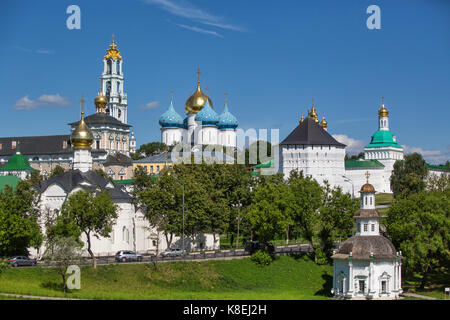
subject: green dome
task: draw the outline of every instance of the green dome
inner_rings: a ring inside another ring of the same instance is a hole
[[[371,147],[382,147],[389,146],[401,148],[401,146],[395,141],[393,133],[387,130],[380,130],[375,132],[375,133],[372,137],[371,142],[370,144],[366,146],[366,148]]]
[[[18,151],[15,155],[11,156],[9,160],[8,159],[8,164],[1,168],[0,170],[3,171],[31,171],[35,170],[30,165],[26,157],[24,156],[19,152]]]

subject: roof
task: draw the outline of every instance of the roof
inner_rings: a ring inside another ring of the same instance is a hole
[[[279,145],[332,145],[341,147],[345,147],[346,145],[339,142],[310,117],[308,117],[298,125]]]
[[[104,166],[116,165],[125,166],[131,166],[133,162],[131,158],[126,155],[121,153],[118,153],[114,155],[108,155],[103,163]]]
[[[120,185],[127,184],[132,184],[134,181],[134,179],[125,179],[121,180],[113,180],[113,183],[116,184],[122,184]]]
[[[59,175],[40,182],[38,189],[39,193],[43,193],[50,186],[54,184],[58,184],[68,193],[78,187],[87,190],[97,191],[98,189],[103,190],[108,190],[113,200],[114,199],[131,199],[131,196],[125,192],[118,186],[114,186],[109,179],[103,177],[94,171],[82,172],[79,170],[69,170]]]
[[[70,141],[70,135],[53,135],[51,136],[39,136],[17,137],[8,137],[0,138],[0,142],[1,146],[0,151],[0,156],[10,156],[15,154],[17,150],[11,146],[14,140],[20,148],[20,152],[24,155],[58,154],[73,153]]]
[[[133,163],[163,163],[167,162],[168,163],[172,163],[171,157],[170,154],[162,153],[160,154],[159,154],[151,156],[138,160],[134,160]]]
[[[17,185],[21,180],[21,179],[15,176],[11,176],[10,175],[6,176],[0,176],[0,191],[1,191],[6,187],[4,186],[8,185],[12,187],[15,188]]]
[[[437,165],[427,164],[427,167],[431,170],[441,171],[445,171],[449,172],[450,170],[449,168],[444,165]]]
[[[381,217],[379,213],[376,209],[359,209],[355,214],[354,218],[381,218]]]
[[[159,120],[159,124],[164,128],[182,128],[183,126],[183,119],[175,110],[172,103],[171,103],[167,111],[166,111],[160,116]]]
[[[348,258],[351,251],[353,260],[370,260],[370,254],[373,253],[373,259],[391,259],[396,258],[396,250],[394,246],[388,239],[381,235],[371,236],[355,235],[343,242],[340,247],[336,254],[331,257],[334,259],[343,259]]]
[[[133,126],[123,123],[115,118],[105,113],[95,113],[93,114],[88,116],[84,118],[85,123],[90,127],[92,126],[90,125],[103,124],[108,124],[125,127],[128,128]],[[79,122],[80,121],[76,121],[68,124],[72,126],[77,126]]]
[[[0,171],[35,171],[35,169],[30,166],[28,161],[26,157],[22,155],[18,150],[16,154],[12,155],[9,159],[7,164],[1,168],[0,167]]]
[[[383,168],[385,167],[382,163],[377,160],[347,160],[349,161],[345,161],[345,168]]]
[[[273,167],[273,163],[274,159],[270,160],[264,163],[258,164],[251,167],[253,168],[269,168]]]
[[[371,140],[370,144],[365,146],[365,148],[381,147],[385,147],[389,146],[397,148],[402,148],[396,141],[392,132],[388,130],[379,130],[374,133],[374,134],[371,139]]]

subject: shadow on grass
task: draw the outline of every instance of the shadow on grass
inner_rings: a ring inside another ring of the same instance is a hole
[[[52,291],[62,292],[64,291],[64,287],[62,283],[60,282],[51,281],[48,281],[41,283],[40,287],[47,289],[54,290]]]
[[[332,297],[331,291],[333,282],[333,277],[330,275],[326,273],[323,273],[322,275],[322,279],[326,280],[325,281],[321,289],[313,294],[315,295],[328,297]]]

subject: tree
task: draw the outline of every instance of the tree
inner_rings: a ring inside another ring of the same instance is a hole
[[[414,152],[413,154],[407,155],[404,160],[399,160],[395,162],[393,171],[391,177],[391,188],[393,191],[394,197],[400,196],[401,197],[406,197],[412,193],[417,193],[423,191],[426,186],[426,180],[428,173],[428,168],[425,161],[420,154]]]
[[[388,211],[386,223],[388,233],[395,247],[403,252],[403,262],[407,274],[412,275],[415,271],[423,276],[419,287],[423,289],[428,282],[429,273],[440,268],[448,268],[450,264],[450,201],[447,193],[437,191],[429,192],[423,191],[421,192],[412,194],[407,197],[396,199]]]
[[[346,161],[351,160],[356,160],[364,158],[364,152],[360,152],[360,153],[356,155],[353,155],[349,156],[346,152],[344,160]]]
[[[72,237],[63,237],[57,236],[48,241],[47,244],[46,250],[44,254],[44,259],[47,259],[53,262],[59,275],[61,275],[63,284],[63,290],[65,294],[67,290],[66,277],[68,267],[74,263],[81,258],[82,245],[78,242]]]
[[[293,219],[291,203],[294,197],[289,188],[285,183],[277,184],[269,181],[269,182],[256,186],[254,192],[253,201],[247,213],[247,218],[257,239],[263,243],[267,243],[276,238],[276,236],[284,233],[287,228],[293,224]]]
[[[359,202],[357,198],[352,200],[350,194],[346,193],[343,193],[341,187],[330,188],[329,184],[327,183],[324,188],[318,224],[319,231],[318,235],[321,243],[321,250],[326,256],[329,259],[331,255],[331,249],[335,240],[346,239],[351,233],[353,229],[353,217],[359,206]]]
[[[165,151],[170,151],[171,148],[166,145],[166,144],[159,142],[149,142],[151,143],[144,144],[140,146],[137,150],[133,159],[136,160],[140,159],[144,157],[144,154],[146,158],[152,155],[159,154]],[[139,159],[134,159],[137,158]]]
[[[84,191],[79,191],[71,195],[67,201],[62,205],[60,223],[70,222],[76,227],[69,229],[76,234],[85,234],[87,243],[87,250],[93,260],[94,269],[96,267],[96,259],[91,249],[91,237],[94,236],[97,238],[104,237],[109,237],[117,218],[117,206],[113,203],[108,191],[104,190],[96,195],[89,190]],[[60,230],[64,230],[62,234],[68,230],[61,226]],[[72,229],[77,228],[76,232]]]
[[[39,248],[42,242],[43,237],[38,222],[37,193],[31,187],[30,181],[21,181],[14,190],[11,186],[6,186],[0,193],[0,256],[21,255],[28,255],[28,247]]]
[[[49,178],[51,178],[59,175],[64,173],[65,172],[64,168],[60,167],[62,166],[56,165],[51,171],[50,176],[49,174]]]
[[[38,170],[33,170],[30,175],[28,181],[30,181],[31,185],[36,186],[34,185],[39,185],[40,181],[44,180],[43,179],[43,177]]]
[[[249,145],[249,149],[245,149],[245,163],[249,165],[253,165],[262,163],[268,161],[268,160],[264,158],[270,158],[272,155],[272,146],[270,142],[263,140],[258,140]],[[256,155],[256,159],[254,159],[255,157]],[[263,158],[260,157],[262,156]]]
[[[317,181],[309,177],[303,177],[303,174],[295,171],[291,171],[288,181],[289,188],[293,196],[290,203],[293,214],[294,225],[299,231],[303,237],[305,239],[310,243],[316,263],[317,261],[317,257],[315,253],[315,247],[314,239],[316,232],[316,226],[319,220],[319,210],[322,204],[322,195],[323,191],[322,188]]]
[[[434,191],[449,192],[450,190],[450,175],[444,173],[440,175],[434,174],[430,175],[427,180],[427,185],[426,189],[429,191]]]

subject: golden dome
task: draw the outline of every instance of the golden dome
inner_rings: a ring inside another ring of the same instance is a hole
[[[374,193],[376,192],[373,186],[369,182],[370,173],[367,170],[365,174],[367,180],[366,184],[364,184],[361,188],[360,193]]]
[[[303,122],[304,120],[303,111],[301,117],[301,118],[299,122],[299,124]]]
[[[211,108],[213,108],[213,104],[211,100],[208,96],[203,93],[200,87],[200,81],[199,77],[200,73],[200,69],[197,72],[198,75],[197,88],[193,95],[192,95],[186,100],[185,107],[185,111],[187,114],[192,113],[197,113],[201,111],[205,104],[207,99],[209,100],[209,105],[210,103]]]
[[[320,124],[323,128],[327,128],[327,123],[323,114],[322,121],[321,120]]]
[[[120,55],[120,51],[118,50],[114,40],[114,33],[112,43],[107,50],[107,54],[103,57],[106,59],[112,58],[114,60],[118,59],[119,60],[123,59],[122,58]]]
[[[389,114],[389,112],[387,108],[385,107],[384,102],[384,97],[382,97],[382,105],[380,109],[379,108],[378,113],[379,117],[387,117]]]
[[[308,116],[314,120],[316,121],[314,122],[319,122],[317,113],[315,107],[313,106],[311,110],[311,111]]]
[[[100,92],[96,98],[94,100],[94,104],[95,104],[97,108],[103,109],[107,104],[108,103],[108,99]]]
[[[84,119],[84,112],[82,112],[81,120],[80,121],[77,128],[74,130],[72,134],[70,139],[72,146],[73,149],[90,149],[94,139],[92,132],[85,122]]]

